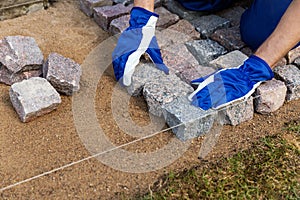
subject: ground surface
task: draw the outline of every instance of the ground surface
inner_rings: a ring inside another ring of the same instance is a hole
[[[62,103],[57,110],[48,115],[39,118],[27,124],[21,123],[10,102],[8,92],[10,87],[0,84],[0,188],[10,185],[67,164],[90,156],[79,136],[74,125],[72,109],[72,97],[62,97]],[[197,159],[202,139],[194,139],[188,151],[174,163],[162,169],[147,173],[127,173],[116,170],[103,164],[96,159],[89,160],[25,183],[4,191],[0,193],[0,199],[77,199],[113,199],[147,193],[150,184],[151,185],[163,175],[171,171],[176,172],[202,163]],[[24,35],[34,37],[46,57],[51,52],[56,52],[73,59],[81,64],[89,53],[92,50],[109,36],[96,25],[93,20],[85,16],[79,9],[77,1],[71,1],[67,1],[55,3],[50,9],[11,20],[0,22],[0,38],[10,35]],[[205,159],[213,162],[224,156],[231,155],[240,150],[246,148],[262,136],[274,134],[280,132],[285,123],[294,120],[299,120],[300,112],[300,101],[294,101],[286,104],[280,110],[268,116],[256,115],[253,120],[236,127],[228,126],[223,127],[222,133],[217,144],[209,155]],[[128,136],[119,129],[112,116],[111,109],[111,94],[116,82],[111,75],[105,74],[99,83],[95,101],[96,113],[100,124],[108,138],[115,144],[123,144],[134,139],[132,136]],[[166,132],[136,144],[126,149],[132,152],[151,152],[164,146],[173,136],[171,132]],[[143,99],[139,98],[132,98],[130,102],[130,115],[137,124],[147,124],[149,119]]]

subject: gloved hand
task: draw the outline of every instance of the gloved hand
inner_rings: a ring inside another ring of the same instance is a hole
[[[121,78],[124,85],[128,87],[131,83],[131,78],[134,72],[135,68],[138,64],[141,56],[146,52],[155,64],[157,68],[163,71],[168,74],[169,70],[163,62],[160,51],[155,35],[155,29],[156,23],[158,19],[158,15],[147,10],[139,7],[134,7],[131,11],[130,21],[129,22],[130,26],[120,35],[117,45],[112,54],[113,65],[115,76],[118,82]]]
[[[212,74],[202,78],[197,79],[192,81],[191,84],[198,87],[189,97],[189,98],[193,105],[198,106],[204,110],[207,110],[211,108],[218,109],[236,101],[248,98],[263,81],[270,80],[274,77],[272,70],[266,62],[260,58],[252,54],[244,63],[244,64],[237,68],[222,69]]]

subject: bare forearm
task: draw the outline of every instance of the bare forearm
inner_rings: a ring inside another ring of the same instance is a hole
[[[139,7],[141,7],[152,12],[154,11],[154,0],[134,0],[134,6]]]
[[[296,45],[300,40],[300,0],[294,0],[289,7],[281,19],[279,23],[273,33],[269,37],[257,50],[255,54],[266,61],[272,68],[279,59],[286,55],[288,51]]]

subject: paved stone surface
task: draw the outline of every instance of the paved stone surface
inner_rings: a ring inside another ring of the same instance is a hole
[[[229,28],[217,30],[211,35],[211,39],[212,39],[216,41],[223,46],[229,51],[238,50],[246,46],[244,42],[242,41],[239,29],[239,27],[232,27],[230,28]]]
[[[112,35],[115,35],[121,33],[128,27],[129,27],[129,25],[130,15],[125,15],[123,16],[122,16],[116,19],[112,20],[110,24],[109,31]]]
[[[51,53],[48,58],[43,67],[43,75],[54,87],[57,91],[67,95],[71,95],[75,92],[79,90],[80,88],[79,81],[80,83],[80,77],[82,73],[80,65],[71,59],[63,57],[62,55],[55,53]]]
[[[175,74],[169,74],[171,75],[166,75],[161,77],[158,79],[154,79],[144,85],[143,94],[146,100],[149,110],[150,113],[157,116],[162,116],[162,106],[168,103],[170,103],[178,98],[183,96],[187,96],[189,93],[193,92],[193,88],[184,82],[179,79]]]
[[[88,16],[92,17],[94,12],[93,11],[93,10],[95,7],[110,6],[113,4],[112,0],[79,0],[80,5],[80,9]]]
[[[169,27],[169,26],[174,24],[179,21],[179,16],[175,14],[172,13],[163,7],[159,7],[154,10],[159,16],[159,18],[157,22],[156,26],[159,30],[160,27],[161,29]]]
[[[42,75],[42,69],[26,71],[18,72],[19,73],[14,73],[10,72],[10,71],[0,64],[0,82],[8,85],[12,85],[13,84],[32,77],[38,77]]]
[[[39,77],[35,77],[18,83],[13,84],[10,89],[9,93],[12,104],[20,118],[22,122],[28,122],[39,116],[43,115],[52,111],[57,108],[57,106],[61,103],[61,99],[58,93],[51,85],[47,80]]]
[[[94,8],[94,19],[97,24],[104,30],[107,31],[112,20],[127,14],[129,14],[130,10],[131,10],[132,6],[128,6],[126,7],[122,4],[118,4],[113,6],[108,6],[98,7]]]
[[[217,68],[233,68],[241,66],[244,62],[244,61],[248,59],[248,56],[247,56],[241,52],[237,50],[230,52],[222,56],[221,56],[214,60],[210,62],[211,65]]]
[[[249,97],[246,101],[240,101],[233,103],[235,104],[228,105],[224,111],[223,110],[225,117],[224,123],[227,124],[235,126],[244,122],[252,119],[253,117],[254,112],[253,97]]]
[[[180,18],[187,19],[185,20],[191,21],[207,13],[204,12],[190,11],[186,9],[182,6],[177,1],[171,0],[165,0],[164,3],[163,3],[166,8],[173,13],[177,14]]]
[[[292,65],[285,65],[287,66],[283,66],[275,67],[273,70],[274,73],[276,78],[285,82],[286,85],[288,90],[287,91],[286,100],[288,101],[295,100],[300,98],[300,71],[296,66]]]
[[[209,63],[209,62],[226,53],[227,53],[226,49],[220,45],[216,42],[209,39],[205,40],[197,40],[191,41],[186,43],[186,45],[189,50],[195,57],[198,60],[199,64],[205,65]]]
[[[182,124],[182,125],[172,129],[174,134],[181,140],[184,141],[194,138],[206,133],[210,130],[212,126],[214,121],[215,115],[211,110],[207,111],[204,111],[196,107],[191,105],[191,104],[186,97],[182,97],[177,99],[170,103],[163,106],[163,114],[166,121],[169,126],[172,127]]]
[[[284,83],[284,82],[278,80],[272,79],[274,80],[271,80],[261,84],[257,89],[255,93],[254,106],[255,104],[255,111],[262,114],[268,114],[273,112],[279,109],[284,103],[286,95],[287,89],[287,88]]]
[[[156,31],[156,37],[160,48],[163,49],[169,46],[179,44],[183,44],[188,41],[191,41],[192,39],[189,35],[182,33],[168,28],[161,31]]]
[[[195,28],[191,23],[186,20],[183,19],[181,20],[175,24],[169,27],[169,29],[171,29],[187,35],[193,39],[200,39],[200,34],[199,32],[195,30]]]
[[[295,58],[294,64],[299,67],[300,67],[300,57],[296,59]]]
[[[136,68],[132,77],[132,81],[131,85],[127,87],[127,89],[128,93],[132,96],[137,96],[141,95],[144,85],[150,81],[154,79],[161,79],[159,78],[165,75],[165,73],[155,67],[154,64],[150,63],[139,63],[139,64]]]
[[[10,71],[10,72],[15,73],[22,71],[35,70],[40,69],[43,63],[43,55],[36,42],[34,38],[30,37],[20,36],[9,36],[0,41],[0,63]]]
[[[230,23],[230,21],[216,15],[207,15],[195,19],[192,21],[191,22],[196,28],[196,30],[200,32],[202,37],[204,38],[208,38],[212,33],[218,29],[225,28],[229,27]]]
[[[181,73],[177,74],[178,78],[179,76],[181,80],[189,84],[192,80],[197,79],[204,76],[211,74],[216,71],[214,68],[210,67],[208,67],[200,65],[195,65],[197,66],[191,66],[184,69]]]
[[[219,14],[219,16],[229,20],[232,27],[233,26],[237,26],[237,28],[240,24],[240,21],[241,17],[245,10],[245,9],[240,6],[235,6],[237,7],[232,7],[224,10],[217,13],[218,16]]]
[[[289,64],[292,64],[296,59],[300,57],[300,47],[298,47],[288,52],[287,56],[287,60]]]

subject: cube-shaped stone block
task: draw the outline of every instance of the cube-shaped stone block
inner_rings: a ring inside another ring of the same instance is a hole
[[[216,41],[223,46],[229,51],[238,50],[246,46],[244,42],[242,41],[240,33],[239,27],[233,27],[229,28],[216,30],[211,36],[211,40],[212,38],[215,42]]]
[[[154,79],[151,81],[145,84],[143,91],[143,94],[146,100],[148,106],[149,112],[153,114],[154,115],[161,117],[162,115],[162,106],[168,103],[170,103],[180,97],[188,95],[188,94],[193,92],[193,88],[184,82],[179,79],[175,74],[169,74],[171,75],[166,75],[159,78],[161,79]]]
[[[20,118],[22,122],[28,122],[39,116],[41,116],[52,111],[57,108],[57,106],[61,103],[61,99],[58,93],[49,82],[45,79],[39,77],[35,77],[18,83],[13,84],[10,89],[9,93],[12,104]]]
[[[237,7],[231,7],[227,9],[221,11],[216,14],[219,15],[219,16],[229,20],[231,25],[231,26],[235,26],[239,27],[240,23],[240,21],[241,17],[245,10],[245,9],[240,6],[235,6]]]
[[[179,32],[168,28],[161,31],[156,30],[156,37],[160,48],[163,49],[169,46],[179,44],[183,44],[188,41],[191,41],[192,39],[190,36],[184,33]]]
[[[237,50],[230,52],[222,56],[221,56],[214,60],[210,62],[211,65],[217,68],[235,68],[241,66],[244,62],[244,61],[248,59],[248,56],[247,56],[241,52]]]
[[[125,15],[123,16],[122,16],[116,19],[112,20],[109,28],[109,32],[113,35],[116,35],[123,32],[125,29],[129,27],[129,25],[130,15]]]
[[[192,80],[198,79],[198,78],[206,76],[215,72],[217,70],[211,67],[208,67],[200,65],[195,65],[197,66],[193,66],[185,68],[179,75],[178,73],[178,78],[179,76],[181,80],[189,84],[190,84]]]
[[[261,84],[257,89],[255,93],[254,106],[255,104],[255,111],[262,114],[268,114],[273,112],[279,109],[284,103],[286,95],[287,89],[287,88],[284,83],[284,82],[274,79],[272,80],[271,80]]]
[[[181,20],[175,24],[169,27],[169,29],[171,29],[187,35],[193,39],[200,39],[200,34],[199,32],[195,30],[195,28],[191,23],[186,20],[183,19]]]
[[[171,25],[175,24],[179,19],[178,15],[172,13],[163,7],[158,7],[160,8],[156,8],[154,12],[158,14],[159,16],[156,26],[158,28],[166,28],[170,26]]]
[[[208,132],[211,128],[213,124],[215,117],[215,112],[211,111],[212,110],[205,111],[197,107],[193,106],[190,102],[186,97],[181,97],[183,98],[179,98],[168,104],[163,105],[163,114],[165,119],[167,123],[170,127],[174,127],[172,130],[175,135],[181,140],[184,141],[195,138]]]
[[[300,57],[300,47],[297,47],[297,48],[290,50],[287,55],[288,63],[291,64],[298,58]]]
[[[224,18],[220,17],[216,15],[207,15],[195,19],[192,21],[191,22],[196,28],[196,30],[200,32],[202,37],[204,38],[208,38],[212,33],[218,29],[225,28],[229,27],[230,23],[230,21]]]
[[[43,63],[43,55],[36,42],[34,38],[30,37],[20,36],[9,36],[0,41],[0,63],[12,73],[16,73],[21,71],[36,70],[40,69]]]
[[[104,30],[107,31],[112,20],[127,14],[129,14],[130,10],[131,10],[132,6],[127,6],[127,7],[122,4],[118,4],[113,6],[108,6],[98,7],[94,8],[94,19],[97,24]]]
[[[249,98],[245,100],[241,100],[228,105],[224,108],[222,110],[225,116],[224,124],[227,124],[235,126],[244,122],[252,119],[254,114],[254,110],[253,97],[249,97]]]
[[[299,69],[300,67],[300,57],[296,59],[295,59],[294,63]]]
[[[288,101],[295,100],[300,98],[300,69],[299,69],[294,65],[285,65],[287,66],[283,66],[275,67],[273,71],[274,71],[275,77],[280,80],[284,81],[287,87],[287,91],[286,100]]]
[[[132,77],[132,81],[131,85],[126,88],[128,92],[131,96],[137,96],[141,95],[144,85],[154,79],[161,79],[159,78],[165,75],[165,73],[164,72],[158,69],[151,63],[140,63],[136,68],[134,72]]]
[[[224,54],[228,52],[226,50],[224,47],[220,45],[216,42],[209,39],[205,40],[196,40],[187,42],[186,45],[189,50],[195,57],[201,65],[206,65],[211,61]]]
[[[80,9],[88,16],[92,17],[93,16],[93,12],[95,7],[110,6],[113,4],[112,0],[79,0],[80,5]]]
[[[48,58],[43,67],[43,76],[53,85],[56,90],[64,94],[68,95],[72,95],[72,94],[80,89],[80,84],[79,86],[80,78],[82,73],[80,65],[71,59],[65,57],[59,54],[55,53],[51,53]]]

